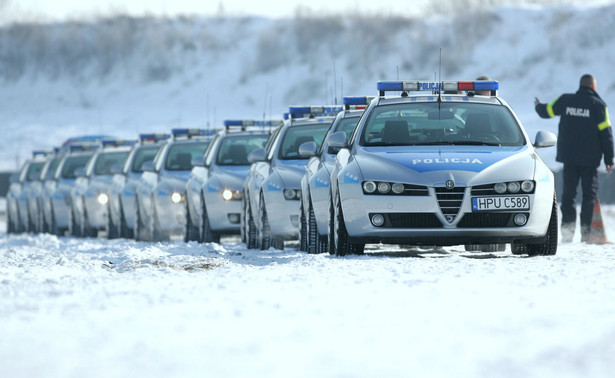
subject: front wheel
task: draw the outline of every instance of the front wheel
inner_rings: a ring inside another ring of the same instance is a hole
[[[531,257],[538,256],[544,256],[555,255],[557,251],[558,231],[558,216],[557,201],[555,195],[554,196],[551,215],[544,241],[541,243],[536,244],[532,243],[521,243],[513,242],[511,245],[512,254],[526,254]]]
[[[186,200],[186,210],[185,208],[186,217],[184,235],[184,242],[195,241],[199,241],[199,231],[197,227],[193,223],[191,218],[190,207]]]
[[[309,246],[308,237],[307,223],[306,219],[305,208],[303,204],[303,200],[301,200],[300,207],[300,214],[299,237],[299,251],[308,251]]]
[[[270,226],[267,212],[265,206],[264,198],[261,198],[261,205],[259,211],[259,217],[261,221],[261,226],[258,230],[258,243],[261,250],[268,250],[271,246],[272,238]]]
[[[213,242],[218,243],[220,242],[220,235],[212,230],[207,211],[205,204],[203,200],[202,207],[202,223],[201,221],[202,229],[202,242],[207,243]]]
[[[252,249],[257,248],[257,231],[256,227],[252,213],[250,204],[247,198],[247,203],[245,207],[244,223],[245,230],[244,230],[246,246],[248,249]]]
[[[339,193],[336,194],[336,207],[334,225],[334,233],[335,255],[340,256],[344,256],[348,254],[364,254],[364,244],[354,243],[350,242],[345,223]]]

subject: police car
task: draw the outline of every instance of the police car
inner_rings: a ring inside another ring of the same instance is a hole
[[[557,249],[557,211],[553,175],[538,155],[536,149],[556,145],[556,136],[540,130],[532,143],[509,105],[497,95],[498,81],[455,82],[378,82],[379,97],[370,104],[350,139],[343,132],[331,134],[328,139],[329,146],[341,148],[331,177],[330,252],[339,255],[362,252],[366,243],[381,243],[420,245],[467,245],[471,251],[475,247],[510,243],[513,254],[554,255]],[[384,96],[391,91],[402,94],[390,97]],[[487,91],[488,95],[478,95],[476,91]],[[450,91],[461,94],[443,94]]]
[[[52,155],[45,164],[41,173],[41,185],[40,192],[38,196],[38,215],[40,232],[47,233],[52,233],[51,224],[51,197],[57,183],[55,179],[56,172],[64,154],[66,153],[65,149],[58,148],[53,150],[56,152]]]
[[[299,206],[301,195],[300,182],[305,170],[307,159],[299,155],[299,145],[312,140],[319,146],[337,113],[342,110],[341,106],[299,106],[289,108],[289,118],[274,133],[265,147],[253,150],[248,159],[253,162],[243,187],[244,191],[243,207],[244,213],[243,227],[247,247],[267,249],[271,246],[278,249],[283,249],[285,240],[297,239],[299,235]]]
[[[329,147],[325,136],[325,141],[319,148],[315,142],[308,142],[300,146],[299,152],[303,156],[310,159],[307,163],[305,173],[301,181],[300,228],[300,238],[299,249],[311,253],[320,253],[328,251],[329,184],[331,171],[335,164],[335,157],[339,149]],[[375,97],[343,97],[344,110],[338,113],[326,136],[336,132],[344,132],[349,137],[354,130],[367,105]]]
[[[55,173],[55,183],[50,198],[51,205],[49,210],[50,212],[50,233],[60,236],[64,235],[69,228],[69,222],[71,206],[71,192],[77,177],[76,173],[77,169],[85,167],[87,163],[94,154],[95,150],[100,148],[100,144],[96,142],[74,142],[64,147],[67,151],[62,158]]]
[[[77,169],[75,173],[77,177],[71,191],[71,207],[69,227],[69,233],[74,236],[87,236],[96,237],[99,231],[105,230],[107,220],[107,213],[109,198],[109,191],[113,174],[112,167],[122,167],[132,147],[136,141],[132,140],[123,140],[111,139],[101,141],[101,148],[96,151],[85,167]]]
[[[153,161],[143,163],[143,172],[136,190],[134,228],[134,236],[136,240],[168,240],[173,237],[183,235],[185,218],[185,186],[192,168],[192,158],[203,155],[211,139],[212,130],[196,129],[172,129],[172,136],[159,151]]]
[[[125,163],[121,170],[117,171],[112,169],[112,173],[114,173],[109,191],[109,198],[106,227],[107,238],[111,239],[119,237],[126,238],[133,238],[134,219],[135,209],[135,192],[143,171],[143,165],[148,161],[153,161],[155,156],[162,146],[162,142],[170,138],[170,134],[162,133],[145,133],[139,135],[139,141],[133,147],[127,158]]]
[[[242,192],[242,185],[248,173],[250,164],[247,158],[249,153],[255,149],[264,147],[270,134],[268,129],[280,125],[283,121],[225,120],[225,129],[216,134],[204,156],[198,156],[193,159],[193,168],[186,184],[186,219],[184,240],[196,240],[202,242],[219,242],[221,234],[239,234]]]
[[[39,182],[42,169],[49,155],[46,151],[33,151],[32,158],[27,160],[22,166],[18,174],[14,174],[11,178],[10,183],[9,190],[7,194],[7,232],[11,233],[16,232],[36,232],[37,213],[32,203],[36,200],[34,195],[32,186]]]

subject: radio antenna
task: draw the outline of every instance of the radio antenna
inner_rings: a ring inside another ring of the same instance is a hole
[[[396,66],[397,81],[398,79],[399,81],[399,66]]]
[[[439,72],[438,77],[439,75],[438,81],[441,81],[441,75],[442,59],[442,49],[440,46],[439,55]]]
[[[336,68],[335,61],[333,61],[333,72],[334,90],[334,104],[337,105],[337,91],[336,72]]]

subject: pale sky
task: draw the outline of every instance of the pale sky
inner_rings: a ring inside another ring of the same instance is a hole
[[[180,14],[197,14],[210,16],[219,14],[222,10],[225,15],[258,15],[276,18],[293,16],[298,6],[307,7],[314,13],[323,12],[341,12],[351,10],[357,10],[363,13],[379,12],[385,14],[400,14],[413,15],[427,0],[267,0],[125,0],[0,0],[0,18],[4,21],[33,20],[61,20],[115,14],[119,13],[135,15],[143,15],[148,14],[174,16]]]

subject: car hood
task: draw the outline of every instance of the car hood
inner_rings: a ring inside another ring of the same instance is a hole
[[[249,166],[225,166],[223,167],[217,167],[208,183],[208,190],[213,191],[218,191],[226,188],[234,190],[242,190],[243,183],[248,174]]]
[[[305,168],[308,161],[307,159],[299,159],[297,160],[292,160],[278,161],[275,168],[282,181],[284,187],[289,188],[300,188],[301,179],[305,173]]]
[[[166,180],[172,180],[183,181],[184,183],[189,179],[191,170],[184,171],[186,170],[182,170],[180,171],[165,171],[163,175],[161,175],[161,179]]]
[[[534,176],[535,164],[537,157],[532,149],[526,146],[503,147],[481,146],[401,146],[399,147],[368,147],[360,148],[356,156],[356,161],[365,180],[398,181],[430,186],[437,185],[442,185],[448,180],[453,180],[455,184],[464,186],[503,181],[530,179]]]

